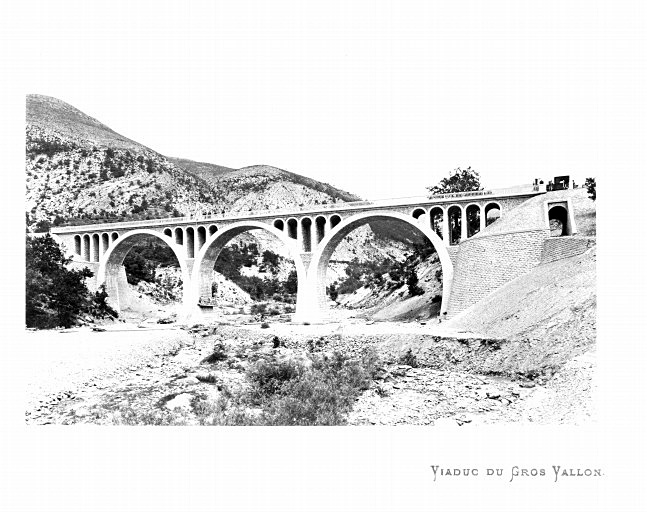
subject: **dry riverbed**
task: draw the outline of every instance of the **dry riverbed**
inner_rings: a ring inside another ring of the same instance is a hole
[[[369,324],[353,321],[329,326],[301,326],[285,323],[272,324],[268,330],[258,325],[202,325],[191,328],[150,324],[144,328],[129,324],[113,324],[100,333],[87,328],[64,331],[28,332],[33,374],[29,376],[26,417],[27,424],[204,424],[210,404],[219,402],[228,390],[243,388],[246,384],[245,371],[260,358],[289,359],[335,350],[357,356],[372,344],[382,359],[371,385],[361,393],[347,419],[350,425],[437,425],[470,426],[482,423],[523,422],[580,424],[590,422],[594,416],[591,400],[595,358],[590,351],[575,357],[554,374],[538,375],[534,379],[492,375],[470,371],[464,351],[469,349],[468,343],[447,342],[442,336],[457,335],[434,326],[415,324]],[[401,339],[414,340],[418,337],[435,340],[427,351],[416,359],[406,358],[406,344],[398,344]],[[214,352],[214,346],[224,347],[217,361],[204,362]],[[479,340],[470,343],[490,347],[490,340]]]

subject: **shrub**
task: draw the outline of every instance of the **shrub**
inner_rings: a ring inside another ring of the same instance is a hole
[[[405,365],[412,366],[410,367],[417,368],[418,366],[417,357],[413,354],[411,349],[407,349],[409,350],[399,358],[399,363]]]
[[[216,376],[212,374],[207,374],[209,375],[198,375],[196,376],[197,380],[198,380],[205,383],[213,384],[217,383],[218,380]]]
[[[49,232],[51,228],[51,223],[46,220],[42,220],[37,223],[36,224],[34,228],[34,232],[39,233],[45,232]]]
[[[247,370],[247,377],[254,387],[254,394],[258,396],[275,394],[282,388],[283,384],[298,377],[304,370],[303,364],[292,360],[282,361],[271,361],[259,360]]]
[[[587,178],[586,177],[585,184],[590,199],[591,199],[595,201],[596,199],[596,179],[591,177]]]
[[[114,318],[118,317],[118,313],[107,303],[108,293],[107,295],[105,284],[100,286],[99,290],[97,290],[92,298],[92,301],[90,307],[90,313],[97,318],[105,318],[107,317]]]
[[[263,329],[266,329],[270,327],[269,323],[263,322],[260,327]]]
[[[418,285],[418,277],[414,269],[412,269],[409,274],[407,278],[407,284],[408,290],[411,296],[416,296],[424,294],[424,290]]]
[[[285,293],[292,294],[297,293],[297,284],[298,280],[296,270],[292,270],[289,274],[284,285],[284,289]]]
[[[227,359],[227,353],[225,345],[221,343],[214,344],[214,349],[212,353],[208,356],[202,360],[202,363],[214,364]]]
[[[299,370],[277,388],[274,395],[265,401],[262,419],[265,424],[274,425],[338,425],[346,423],[345,416],[362,390],[367,389],[370,385],[377,366],[377,360],[373,353],[367,354],[360,359],[352,359],[337,352],[329,356],[324,355],[312,356],[310,367],[301,366]]]
[[[72,260],[66,257],[61,249],[48,233],[42,237],[27,238],[26,243],[26,322],[28,327],[49,328],[59,326],[70,328],[80,315],[87,311],[89,293],[85,283],[85,278],[90,277],[94,274],[86,267],[82,270],[69,270],[65,267]]]
[[[267,304],[263,303],[253,303],[250,309],[251,314],[255,315],[256,314],[265,314],[267,309]]]
[[[124,265],[126,270],[127,280],[129,284],[136,284],[142,281],[153,283],[155,279],[155,269],[138,251],[130,251],[124,260]]]

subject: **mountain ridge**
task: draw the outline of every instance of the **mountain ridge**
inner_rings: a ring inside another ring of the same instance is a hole
[[[215,164],[164,155],[118,133],[103,123],[60,99],[38,94],[28,94],[26,98],[26,146],[27,224],[30,229],[45,228],[49,225],[75,224],[181,216],[197,211],[225,210],[234,214],[252,209],[271,209],[357,200],[358,196],[292,172],[263,164],[234,169]]]

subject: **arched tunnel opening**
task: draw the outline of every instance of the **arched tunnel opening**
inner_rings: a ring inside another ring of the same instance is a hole
[[[323,298],[330,314],[337,318],[352,316],[378,321],[411,321],[439,317],[443,295],[443,268],[436,248],[427,235],[431,230],[429,226],[422,225],[412,215],[406,220],[384,216],[378,216],[340,224],[322,251],[320,259],[313,262],[309,272],[320,275],[317,295]]]
[[[550,208],[549,211],[549,216],[550,236],[555,237],[566,236],[570,234],[569,232],[568,213],[567,209],[562,206],[557,205]]]

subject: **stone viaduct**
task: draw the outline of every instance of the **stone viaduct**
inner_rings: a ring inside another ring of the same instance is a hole
[[[183,306],[186,320],[205,314],[206,308],[200,305],[202,299],[211,297],[212,271],[219,253],[227,243],[240,234],[255,230],[263,230],[275,236],[287,248],[296,266],[298,285],[295,322],[321,323],[329,320],[326,292],[326,271],[330,259],[340,241],[354,229],[374,221],[386,221],[412,227],[427,238],[437,251],[443,272],[441,314],[454,314],[475,301],[464,297],[466,292],[461,289],[461,297],[455,297],[452,291],[455,275],[469,269],[471,263],[461,260],[459,253],[464,243],[487,233],[486,227],[499,217],[503,218],[518,206],[545,193],[541,186],[526,185],[504,189],[438,195],[431,198],[409,198],[314,205],[299,209],[252,211],[245,214],[196,216],[61,227],[51,229],[54,237],[62,243],[76,266],[87,266],[95,273],[93,286],[105,284],[111,301],[118,310],[120,305],[120,291],[125,289],[126,279],[123,261],[130,249],[143,241],[153,239],[165,242],[174,252],[180,264],[183,283]],[[545,212],[540,229],[545,237],[549,236],[549,214],[545,202],[537,205]],[[564,212],[554,214],[570,220],[570,233],[575,231],[571,208],[564,202]],[[501,285],[497,282],[481,292],[486,293]],[[474,272],[484,272],[482,267]]]

